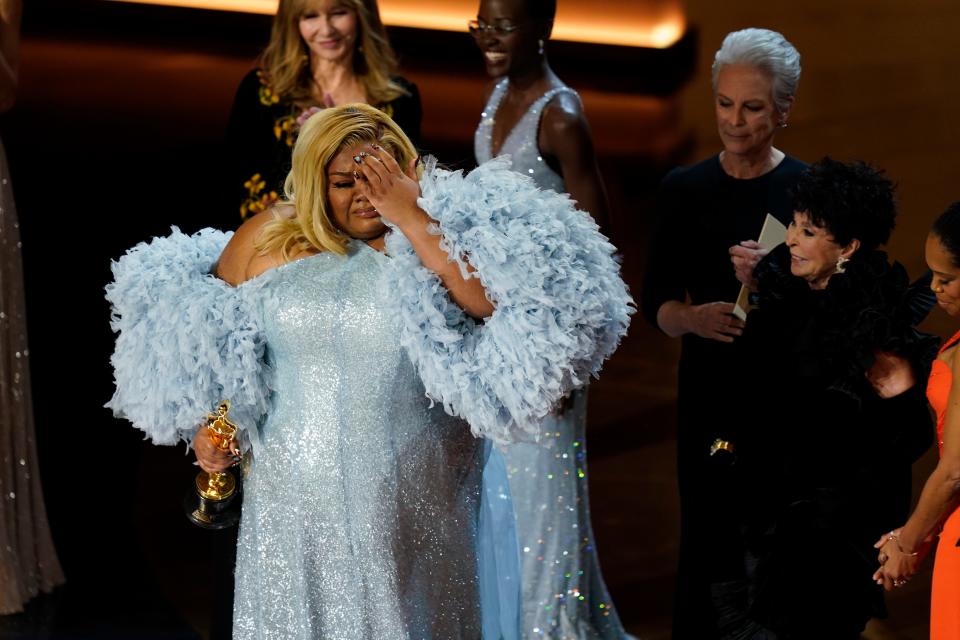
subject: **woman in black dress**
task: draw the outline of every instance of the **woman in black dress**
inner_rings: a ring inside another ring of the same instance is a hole
[[[825,158],[804,171],[792,193],[795,213],[787,231],[786,243],[773,250],[755,269],[758,307],[751,312],[741,341],[742,365],[734,375],[744,387],[743,408],[737,418],[737,462],[746,554],[746,616],[730,627],[728,637],[793,639],[858,638],[869,618],[885,614],[881,587],[870,580],[877,558],[873,543],[903,520],[910,505],[911,465],[930,446],[933,431],[922,384],[936,351],[937,340],[911,329],[911,293],[906,271],[877,248],[888,240],[896,217],[892,183],[865,163],[844,164]]]
[[[381,20],[376,0],[281,0],[273,22],[271,39],[258,64],[241,82],[234,101],[227,132],[229,182],[228,193],[234,194],[226,223],[222,228],[236,228],[243,220],[269,208],[283,192],[283,183],[291,167],[291,152],[302,118],[316,109],[348,103],[364,102],[380,108],[406,132],[415,144],[419,143],[422,110],[417,86],[397,75],[397,62]]]
[[[713,66],[715,110],[723,151],[693,166],[675,169],[664,179],[658,200],[659,222],[651,246],[641,297],[641,308],[647,320],[672,337],[683,337],[678,384],[678,478],[681,513],[681,536],[673,638],[703,640],[718,636],[718,622],[709,585],[733,578],[742,572],[742,554],[736,551],[739,538],[738,523],[730,518],[725,496],[718,489],[729,480],[727,469],[710,456],[711,443],[723,434],[716,418],[739,410],[740,389],[735,387],[729,370],[739,356],[735,337],[740,335],[744,323],[731,314],[740,286],[730,265],[730,246],[738,272],[749,273],[764,251],[748,239],[757,238],[767,213],[788,224],[792,211],[787,192],[806,165],[773,146],[775,132],[786,125],[800,78],[800,55],[781,34],[763,29],[747,29],[729,34],[717,52]]]

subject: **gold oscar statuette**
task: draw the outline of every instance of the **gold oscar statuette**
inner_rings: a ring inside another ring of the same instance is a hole
[[[228,470],[223,472],[208,473],[204,471],[197,474],[194,488],[189,491],[184,501],[184,505],[187,516],[194,524],[206,529],[222,529],[235,525],[239,519],[239,504],[234,501],[238,491],[237,478]],[[207,434],[213,444],[222,451],[229,452],[231,443],[234,439],[238,428],[228,417],[230,406],[229,400],[223,400],[217,408],[215,413],[208,415],[206,423]]]

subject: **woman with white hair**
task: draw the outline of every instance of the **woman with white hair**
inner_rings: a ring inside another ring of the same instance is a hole
[[[793,214],[787,193],[806,165],[773,146],[776,132],[787,126],[800,78],[800,56],[795,47],[776,31],[754,28],[728,33],[716,55],[712,69],[715,113],[722,151],[695,165],[676,169],[663,180],[658,201],[659,224],[651,242],[641,301],[644,317],[670,337],[683,337],[678,384],[678,477],[681,513],[681,536],[674,624],[674,638],[710,638],[720,636],[723,623],[718,610],[726,610],[730,595],[715,587],[735,580],[743,573],[737,520],[730,512],[731,496],[725,493],[730,467],[719,460],[737,445],[720,418],[738,415],[744,404],[744,390],[735,388],[730,372],[739,352],[736,340],[745,324],[732,313],[739,288],[737,273],[749,274],[767,250],[754,242],[768,213],[787,225]]]

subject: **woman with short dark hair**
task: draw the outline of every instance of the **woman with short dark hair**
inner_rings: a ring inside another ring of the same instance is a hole
[[[621,639],[625,633],[601,574],[590,518],[587,464],[587,391],[577,390],[542,421],[539,441],[513,443],[503,448],[516,512],[523,580],[523,627],[525,638]],[[546,55],[556,10],[556,0],[481,0],[476,19],[469,28],[484,56],[488,74],[493,77],[475,137],[474,150],[479,164],[498,156],[508,156],[511,169],[533,180],[539,188],[569,194],[578,208],[604,226],[608,217],[605,193],[587,120],[578,94],[552,71]]]
[[[734,504],[742,519],[747,573],[738,607],[743,615],[728,634],[767,629],[780,638],[858,638],[868,620],[885,614],[882,589],[864,578],[873,568],[873,542],[903,518],[910,504],[911,464],[929,447],[931,432],[921,385],[914,384],[927,370],[937,342],[911,328],[909,281],[905,270],[878,248],[888,240],[896,219],[893,184],[880,172],[861,162],[845,164],[825,157],[802,174],[791,193],[795,212],[784,243],[769,253],[756,268],[757,308],[751,311],[742,339],[743,356],[736,376],[743,386],[743,410],[736,418],[738,492]]]

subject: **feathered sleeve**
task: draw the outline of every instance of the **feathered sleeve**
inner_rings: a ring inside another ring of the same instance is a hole
[[[189,444],[197,427],[222,399],[231,400],[230,418],[242,428],[241,439],[244,449],[257,442],[256,427],[267,408],[270,390],[267,367],[264,363],[265,342],[252,310],[252,286],[235,288],[209,274],[231,235],[207,228],[190,237],[173,228],[170,236],[139,244],[111,265],[114,281],[106,287],[106,296],[112,307],[111,326],[117,337],[112,359],[116,391],[106,406],[144,432],[155,444],[175,444],[182,439]]]
[[[432,161],[422,179],[419,205],[438,222],[431,231],[442,236],[441,244],[466,277],[479,277],[496,309],[484,322],[475,321],[450,299],[438,276],[424,267],[407,240],[397,231],[387,237],[387,252],[393,257],[387,270],[388,299],[402,326],[400,338],[432,399],[442,402],[447,412],[468,420],[474,434],[502,443],[537,435],[539,422],[568,391],[584,385],[614,351],[628,327],[633,302],[621,277],[613,248],[589,216],[578,210],[567,196],[538,189],[531,179],[510,170],[508,159],[493,159],[467,175],[437,169]],[[467,262],[477,271],[467,272]]]

